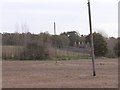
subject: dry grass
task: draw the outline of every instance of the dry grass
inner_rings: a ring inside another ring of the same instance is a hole
[[[17,56],[23,51],[23,47],[21,46],[2,46],[2,56],[6,58],[11,58],[15,56]]]
[[[78,60],[62,61],[58,61],[57,65],[55,62],[56,61],[3,61],[3,88],[117,88],[118,84],[118,66],[117,59],[97,59],[96,62],[96,68],[97,76],[95,77],[92,76],[92,71],[91,60],[87,60],[83,59],[82,60]]]
[[[61,60],[59,59],[63,60],[76,59],[82,58],[86,58],[85,59],[90,57],[90,55],[88,54],[75,52],[62,50],[53,48],[51,47],[47,48],[47,49],[49,53],[49,57],[51,58],[48,58],[52,60],[56,59]],[[8,60],[9,59],[14,59],[15,61],[16,58],[20,58],[20,56],[24,49],[23,46],[2,46],[2,51],[1,49],[2,53],[2,56],[3,58]]]
[[[65,50],[63,50],[52,48],[48,48],[49,54],[51,59],[54,60],[68,60],[75,59],[73,60],[82,59],[86,59],[90,58],[90,54],[84,53],[80,52],[82,53],[78,52],[74,52]]]

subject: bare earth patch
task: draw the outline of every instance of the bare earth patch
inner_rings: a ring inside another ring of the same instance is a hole
[[[55,62],[56,61],[3,61],[2,64],[2,77],[3,81],[2,82],[3,88],[117,88],[118,86],[118,60],[116,59],[96,59],[95,62],[96,66],[96,70],[97,76],[95,77],[92,76],[92,65],[91,60],[81,59],[83,60],[78,60],[62,61],[58,61],[57,65]]]

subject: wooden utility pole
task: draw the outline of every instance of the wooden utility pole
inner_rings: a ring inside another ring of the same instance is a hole
[[[54,37],[55,43],[54,41],[55,49],[55,55],[57,56],[57,52],[56,39],[56,23],[54,21]],[[57,58],[56,59],[56,64],[57,62]]]
[[[95,58],[94,53],[94,47],[93,40],[92,27],[91,15],[90,4],[90,0],[88,0],[88,8],[89,20],[90,32],[91,44],[91,48],[92,60],[93,73],[93,76],[96,76],[95,67],[94,56]]]

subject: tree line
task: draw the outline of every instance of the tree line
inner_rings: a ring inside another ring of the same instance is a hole
[[[80,35],[78,32],[74,31],[70,31],[68,32],[64,32],[59,35],[52,35],[47,32],[42,33],[38,34],[33,34],[29,32],[25,33],[3,33],[2,36],[2,45],[5,46],[22,46],[24,49],[22,53],[21,54],[21,59],[42,59],[49,58],[50,54],[47,49],[47,48],[51,47],[59,49],[62,48],[71,47],[80,48],[78,49],[85,48],[90,48],[90,35]],[[99,33],[94,32],[93,34],[94,44],[94,52],[96,57],[104,57],[106,56],[111,57],[120,56],[119,46],[120,42],[120,38],[113,38],[115,37],[108,38],[104,37]],[[115,42],[114,45],[111,45],[110,41],[112,41],[113,40]]]

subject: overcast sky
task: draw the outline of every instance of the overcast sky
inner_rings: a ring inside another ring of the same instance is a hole
[[[26,24],[27,31],[31,32],[32,33],[38,33],[47,31],[51,34],[53,34],[53,23],[56,22],[56,29],[57,34],[60,34],[61,32],[72,31],[77,31],[81,34],[87,35],[88,34],[89,34],[88,12],[87,0],[0,0],[0,25],[0,32],[17,32],[15,31],[21,32],[25,32],[25,30],[21,28]],[[91,0],[91,5],[92,21],[93,31],[104,33],[106,36],[106,34],[110,37],[112,36],[117,37],[118,35],[118,1],[120,0]]]

